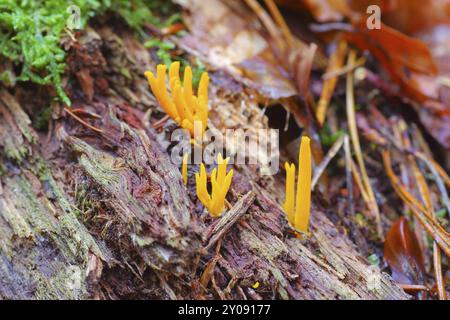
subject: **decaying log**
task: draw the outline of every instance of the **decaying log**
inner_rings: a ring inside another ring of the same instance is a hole
[[[88,297],[88,280],[93,270],[89,268],[95,259],[100,259],[108,264],[113,260],[109,251],[97,240],[90,235],[85,227],[78,219],[73,203],[64,192],[60,183],[54,179],[58,173],[43,158],[37,147],[37,135],[30,126],[30,120],[17,102],[9,93],[2,89],[0,93],[0,131],[2,151],[0,163],[2,192],[0,198],[0,297],[8,299],[50,298],[57,299],[79,299]]]
[[[372,271],[353,243],[335,227],[317,205],[313,203],[311,217],[311,237],[298,240],[291,231],[280,205],[283,189],[282,184],[273,180],[262,184],[254,169],[243,165],[235,166],[235,175],[229,200],[233,207],[215,221],[204,212],[195,196],[192,171],[187,189],[183,184],[179,168],[171,162],[164,132],[157,134],[145,119],[143,109],[157,110],[142,73],[150,67],[151,58],[145,49],[131,37],[114,34],[109,28],[97,31],[89,29],[69,55],[69,64],[75,73],[88,68],[90,77],[108,79],[108,88],[103,92],[96,86],[92,97],[90,88],[85,88],[89,93],[74,101],[96,116],[91,122],[100,132],[93,131],[67,115],[55,120],[55,128],[50,137],[38,135],[30,126],[30,119],[14,96],[2,88],[0,97],[0,298],[8,298],[103,299],[128,297],[170,299],[214,299],[405,299],[410,298],[384,273]],[[221,112],[238,121],[249,121],[233,104],[221,105]],[[105,62],[95,64],[95,69],[80,55],[87,53]],[[219,128],[224,128],[219,116],[211,122]],[[101,51],[115,52],[111,56],[103,57]],[[219,112],[212,105],[211,118]],[[211,92],[217,92],[213,82]]]

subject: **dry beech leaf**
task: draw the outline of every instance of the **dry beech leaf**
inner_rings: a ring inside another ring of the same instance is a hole
[[[259,91],[260,93],[273,99],[277,99],[291,96],[296,93],[295,88],[291,82],[285,79],[289,79],[289,75],[285,69],[278,65],[269,48],[255,56],[238,63],[236,66],[242,70],[244,76],[252,82],[248,83],[255,89]]]
[[[437,81],[440,85],[438,89],[439,101],[428,101],[424,103],[425,108],[420,108],[418,112],[421,122],[433,136],[437,140],[446,148],[450,149],[450,64],[450,24],[446,25],[439,25],[417,35],[430,49],[434,60],[438,69]]]
[[[383,23],[404,33],[410,35],[426,30],[439,24],[449,23],[450,19],[450,0],[347,0],[352,11],[358,12],[362,15],[367,16],[366,12],[368,5],[378,5],[381,10]]]
[[[189,30],[188,34],[181,39],[182,46],[202,56],[209,64],[216,68],[225,70],[239,80],[244,80],[246,84],[256,89],[263,95],[273,99],[292,97],[297,94],[296,85],[286,70],[282,67],[279,60],[271,50],[272,44],[264,36],[257,17],[242,1],[229,1],[211,0],[207,1],[197,0],[177,0],[177,2],[189,10],[190,14],[186,18]]]
[[[382,21],[387,25],[406,34],[411,35],[421,32],[440,24],[448,24],[450,21],[450,0],[277,0],[277,3],[282,6],[297,10],[302,10],[306,7],[318,22],[334,22],[343,21],[345,18],[354,19],[364,18],[368,16],[366,12],[369,5],[379,5],[382,15]]]
[[[434,62],[429,49],[422,41],[407,36],[383,24],[381,29],[367,29],[365,21],[360,21],[355,27],[355,32],[346,33],[347,40],[363,50],[369,50],[389,73],[391,77],[400,87],[404,91],[417,101],[421,102],[438,97],[437,91],[438,87],[435,78],[427,77],[437,74],[437,68]]]
[[[324,22],[341,21],[346,16],[351,16],[352,12],[346,0],[303,0],[304,5],[309,9],[316,20],[320,22]]]
[[[347,39],[361,49],[370,51],[388,72],[391,78],[399,87],[395,94],[403,97],[407,97],[419,103],[417,111],[421,121],[430,134],[446,148],[450,148],[450,110],[449,106],[450,98],[449,90],[441,82],[448,77],[446,63],[442,64],[442,58],[448,56],[441,47],[431,51],[423,41],[409,37],[385,25],[379,30],[370,30],[366,28],[365,23],[361,22],[356,27],[356,32],[346,34]],[[434,58],[441,58],[438,65],[436,65]]]
[[[384,246],[384,257],[392,272],[392,276],[395,281],[401,284],[410,284],[415,285],[420,284],[424,284],[424,264],[423,255],[417,239],[414,233],[410,229],[406,217],[402,217],[394,223],[387,234]]]

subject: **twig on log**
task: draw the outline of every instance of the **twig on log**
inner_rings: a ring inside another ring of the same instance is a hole
[[[211,227],[207,229],[206,235],[206,239],[208,239],[208,243],[204,249],[208,250],[229,230],[240,218],[248,209],[253,202],[256,194],[252,191],[250,191],[245,195],[228,211],[219,218]]]
[[[313,191],[319,179],[331,160],[332,160],[341,148],[344,142],[346,135],[342,135],[333,145],[331,149],[328,152],[326,156],[320,164],[314,171],[311,188],[311,191]]]

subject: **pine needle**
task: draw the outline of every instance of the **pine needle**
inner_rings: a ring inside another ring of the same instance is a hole
[[[375,219],[378,233],[381,239],[384,239],[381,223],[379,209],[370,183],[364,162],[361,148],[356,123],[353,82],[353,73],[351,72],[347,74],[346,95],[346,106],[348,123],[350,136],[355,154],[361,173],[363,187],[368,197],[369,211],[370,209],[372,215]],[[347,61],[347,65],[351,65],[355,63],[356,57],[356,51],[351,50]]]

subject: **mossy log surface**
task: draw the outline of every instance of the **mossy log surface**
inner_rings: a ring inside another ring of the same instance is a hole
[[[157,110],[142,73],[151,67],[152,60],[147,51],[131,36],[114,34],[110,29],[89,29],[69,49],[69,75],[79,80],[79,95],[73,94],[74,107],[81,106],[96,116],[89,120],[99,131],[84,126],[56,105],[49,135],[38,133],[32,128],[28,110],[33,101],[23,102],[25,96],[17,90],[0,90],[0,299],[117,299],[124,298],[159,299],[409,299],[386,273],[369,273],[369,262],[358,253],[358,249],[329,219],[316,202],[312,204],[310,238],[303,241],[293,236],[280,206],[284,185],[274,179],[262,183],[253,167],[237,166],[229,199],[233,207],[216,220],[210,219],[196,199],[193,174],[190,170],[188,188],[183,185],[180,169],[171,162],[165,131],[170,130],[170,124],[166,125],[162,133],[157,133],[146,121],[145,110]],[[220,112],[246,125],[250,121],[231,104],[224,103]],[[220,121],[213,120],[212,126],[220,127]],[[219,112],[212,110],[211,119]],[[212,85],[213,94],[219,90]]]

